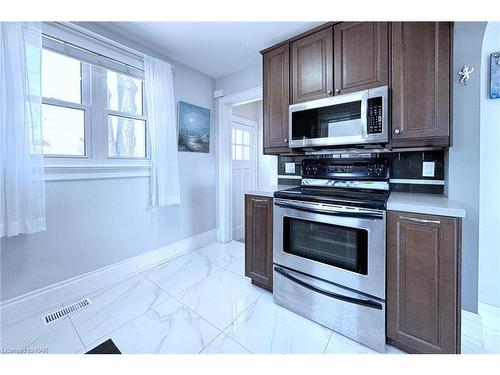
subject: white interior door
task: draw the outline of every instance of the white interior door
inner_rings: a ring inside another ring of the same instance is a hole
[[[256,186],[256,166],[255,133],[257,124],[249,120],[233,116],[231,130],[232,162],[232,196],[233,202],[233,240],[240,240],[244,238],[244,196],[245,190]]]

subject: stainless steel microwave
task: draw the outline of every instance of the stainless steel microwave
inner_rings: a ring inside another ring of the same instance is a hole
[[[388,86],[375,88],[292,105],[289,106],[289,147],[297,148],[344,146],[349,145],[383,144],[388,142]]]

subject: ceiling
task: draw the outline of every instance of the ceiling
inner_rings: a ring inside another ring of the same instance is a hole
[[[152,49],[160,50],[161,54],[199,71],[213,78],[218,78],[234,72],[240,71],[260,63],[261,59],[259,51],[288,38],[319,25],[324,22],[99,22],[99,27],[145,45]]]

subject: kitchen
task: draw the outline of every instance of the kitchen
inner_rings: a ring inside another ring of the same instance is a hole
[[[410,353],[461,353],[461,246],[462,220],[466,215],[465,210],[444,195],[444,150],[453,145],[451,56],[454,24],[445,22],[332,22],[263,50],[264,114],[264,154],[279,154],[279,171],[290,168],[291,174],[280,173],[279,184],[300,185],[293,187],[278,186],[262,190],[248,190],[246,196],[246,244],[245,272],[254,284],[272,291],[275,302],[381,352],[385,351],[386,342]]]

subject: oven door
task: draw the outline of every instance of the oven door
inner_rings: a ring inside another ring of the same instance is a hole
[[[385,211],[342,206],[284,199],[275,199],[273,231],[273,262],[277,264],[305,274],[385,300]]]

